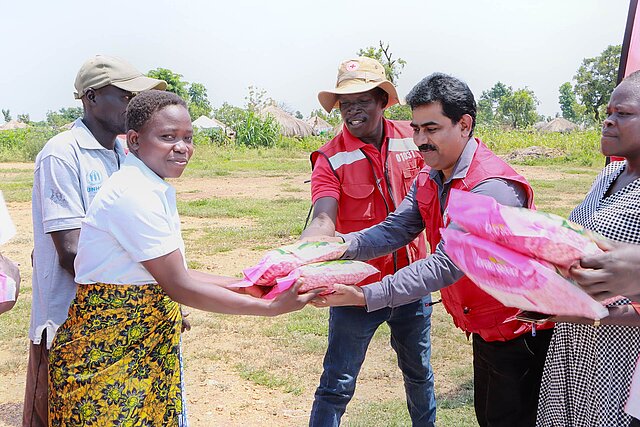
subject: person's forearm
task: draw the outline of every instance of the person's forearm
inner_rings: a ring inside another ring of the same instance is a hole
[[[640,326],[640,317],[633,306],[630,304],[608,307],[609,315],[599,320],[599,325],[614,325],[638,327]],[[564,316],[552,316],[549,321],[572,323],[589,325],[593,325],[597,322],[592,319],[582,317]]]
[[[601,324],[606,325],[617,325],[639,327],[640,325],[640,317],[633,306],[630,304],[625,305],[609,307],[609,315],[601,320]]]
[[[269,307],[270,301],[256,298],[250,296],[237,293],[222,286],[213,286],[209,283],[190,279],[174,283],[169,286],[162,286],[165,291],[174,301],[197,309],[225,314],[232,314],[272,316],[278,313],[269,312]]]
[[[426,296],[430,293],[441,289],[454,283],[464,275],[444,252],[440,243],[434,253],[427,258],[419,260],[401,269],[393,275],[385,276],[382,281],[371,286],[363,287],[367,310],[372,311],[387,307],[397,307],[411,302]]]
[[[311,223],[302,233],[300,237],[302,238],[314,236],[335,236],[335,224],[326,214],[322,213],[313,219]]]
[[[225,276],[220,276],[207,273],[196,270],[190,269],[189,268],[188,272],[191,277],[196,280],[210,284],[218,286],[227,287],[240,281],[241,279]]]

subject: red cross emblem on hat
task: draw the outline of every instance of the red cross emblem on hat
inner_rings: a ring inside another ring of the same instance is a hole
[[[345,68],[349,71],[354,71],[358,69],[359,67],[359,66],[358,62],[354,61],[349,61],[345,66]]]

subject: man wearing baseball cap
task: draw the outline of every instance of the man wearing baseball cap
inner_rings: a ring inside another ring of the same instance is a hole
[[[335,232],[346,233],[368,228],[383,221],[404,198],[424,163],[412,138],[413,132],[408,122],[389,121],[383,117],[384,109],[399,102],[395,87],[386,78],[383,66],[376,60],[364,56],[341,63],[335,89],[319,92],[318,99],[327,112],[338,107],[345,125],[337,136],[311,155],[313,219],[309,227],[303,232],[302,237],[311,240],[320,236],[334,236]],[[334,307],[330,309],[328,345],[319,386],[316,392],[310,419],[310,426],[337,426],[355,390],[356,380],[373,334],[386,321],[391,331],[391,344],[397,354],[399,366],[403,374],[408,408],[414,426],[434,426],[436,411],[433,374],[430,364],[430,332],[431,298],[426,298],[401,306],[368,313],[364,307]],[[418,259],[426,257],[424,233],[407,245],[392,253],[368,262],[380,270],[380,276],[370,278],[361,285],[377,281]]]
[[[145,76],[126,61],[114,57],[99,55],[84,62],[75,79],[75,98],[81,100],[84,112],[83,117],[75,121],[71,129],[57,135],[47,142],[36,158],[32,199],[32,210],[34,235],[32,303],[29,337],[30,345],[22,426],[48,426],[48,351],[58,327],[65,321],[70,304],[75,295],[74,264],[81,222],[91,201],[105,180],[120,167],[125,155],[123,148],[115,136],[125,133],[125,111],[129,101],[138,92],[150,89],[166,89],[166,82]]]

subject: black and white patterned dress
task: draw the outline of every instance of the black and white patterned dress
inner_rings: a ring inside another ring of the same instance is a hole
[[[548,353],[543,374],[537,420],[537,425],[544,427],[603,427],[628,426],[631,419],[623,410],[627,398],[636,360],[640,351],[640,328],[635,327],[602,325],[597,327],[559,322],[556,326]],[[597,178],[584,201],[573,210],[570,219],[613,240],[640,244],[640,178],[605,198],[605,193],[626,166],[626,162],[616,162],[607,166]],[[616,302],[611,305],[628,304],[630,300],[625,299]]]

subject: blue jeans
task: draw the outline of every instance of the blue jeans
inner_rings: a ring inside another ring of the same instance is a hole
[[[323,364],[324,370],[315,394],[309,425],[313,427],[338,426],[347,406],[355,391],[356,380],[362,365],[369,344],[375,332],[383,322],[388,322],[391,332],[390,344],[397,353],[399,367],[403,374],[408,409],[414,426],[435,426],[436,406],[434,391],[434,378],[430,363],[431,345],[430,341],[431,307],[425,307],[425,303],[431,302],[428,296],[420,301],[394,308],[387,308],[368,313],[362,307],[335,307],[330,309],[328,345]]]

